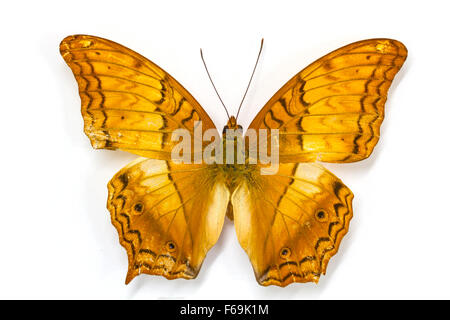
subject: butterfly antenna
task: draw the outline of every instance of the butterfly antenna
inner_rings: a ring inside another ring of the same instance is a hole
[[[211,77],[204,59],[202,49],[200,49],[201,58],[203,62],[205,68],[208,76],[213,87],[217,95],[225,110],[227,115],[228,119],[230,119],[230,116],[226,107],[222,99],[219,94],[213,81]]]
[[[253,78],[255,72],[258,64],[263,47],[264,40],[262,37],[261,41],[261,45],[260,48],[255,65],[249,81],[246,90],[239,106],[238,111],[236,116],[236,120],[237,120],[242,106],[248,91]]]

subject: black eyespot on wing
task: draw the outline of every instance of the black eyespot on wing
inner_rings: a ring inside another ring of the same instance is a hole
[[[323,222],[328,220],[328,215],[326,211],[322,209],[321,209],[317,211],[315,215],[316,219],[320,222]]]
[[[135,203],[134,210],[135,212],[139,214],[142,213],[144,207],[142,203],[137,203],[136,205]]]
[[[284,259],[290,258],[289,257],[291,254],[291,250],[289,248],[285,247],[280,250],[280,257]]]
[[[170,241],[169,240],[166,244],[166,249],[170,252],[174,252],[176,250],[176,246],[174,242]]]

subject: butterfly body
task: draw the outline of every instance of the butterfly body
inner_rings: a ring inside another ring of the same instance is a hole
[[[287,82],[267,103],[256,116],[245,135],[234,117],[230,117],[223,131],[220,146],[224,160],[208,163],[204,160],[189,162],[209,147],[208,142],[195,139],[196,127],[204,135],[210,130],[218,136],[217,130],[209,116],[187,90],[165,71],[143,56],[113,41],[88,35],[76,35],[65,38],[60,45],[61,54],[73,72],[78,84],[86,133],[94,148],[119,149],[141,156],[119,171],[108,184],[107,206],[121,243],[128,255],[127,283],[141,273],[165,276],[169,279],[196,277],[208,251],[219,239],[226,214],[234,223],[239,243],[249,256],[257,281],[262,285],[285,286],[294,282],[317,282],[321,274],[325,274],[329,260],[338,250],[353,215],[352,204],[353,194],[343,182],[317,162],[353,162],[368,158],[378,141],[389,87],[406,58],[407,50],[401,42],[390,39],[372,39],[355,42],[334,51],[315,61]],[[194,148],[200,146],[201,152],[186,152],[188,162],[175,161],[172,157],[176,144],[171,138],[177,129],[182,129]],[[266,131],[269,157],[279,152],[276,170],[268,175],[264,171],[269,165],[259,158],[260,133]],[[251,129],[258,135],[257,147],[249,145]],[[277,149],[270,142],[278,135]]]

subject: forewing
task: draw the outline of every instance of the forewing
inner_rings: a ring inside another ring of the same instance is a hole
[[[407,56],[406,47],[399,41],[388,39],[371,39],[353,43],[336,50],[314,62],[291,79],[275,94],[258,114],[249,127],[253,129],[279,129],[279,146],[280,162],[294,162],[319,161],[328,162],[352,162],[364,159],[370,155],[379,139],[381,123],[384,117],[384,108],[389,88],[395,76],[403,64]]]
[[[81,101],[81,109],[85,125],[84,129],[94,148],[119,149],[134,153],[146,157],[167,160],[171,159],[171,152],[175,142],[171,141],[171,135],[175,129],[186,129],[192,136],[195,121],[202,121],[202,130],[215,129],[214,124],[196,100],[172,77],[158,66],[139,54],[121,45],[106,39],[85,35],[67,36],[60,44],[60,52],[64,59],[72,70],[78,84]]]

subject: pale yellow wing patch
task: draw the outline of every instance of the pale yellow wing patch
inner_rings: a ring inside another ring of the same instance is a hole
[[[325,274],[329,259],[336,253],[343,237],[347,232],[352,214],[352,192],[337,178],[320,165],[305,163],[301,164],[281,164],[278,174],[271,176],[261,176],[256,170],[250,179],[243,180],[231,197],[237,235],[240,243],[249,256],[258,282],[262,285],[272,285],[285,286],[293,282],[317,282],[321,274]]]
[[[209,249],[216,243],[221,232],[229,199],[229,191],[221,180],[216,178],[206,166],[177,164],[168,161],[139,158],[118,172],[108,184],[109,193],[107,206],[111,214],[112,222],[119,234],[120,243],[127,250],[129,265],[126,283],[130,282],[134,277],[142,273],[164,276],[169,279],[181,278],[190,279],[195,278]]]

